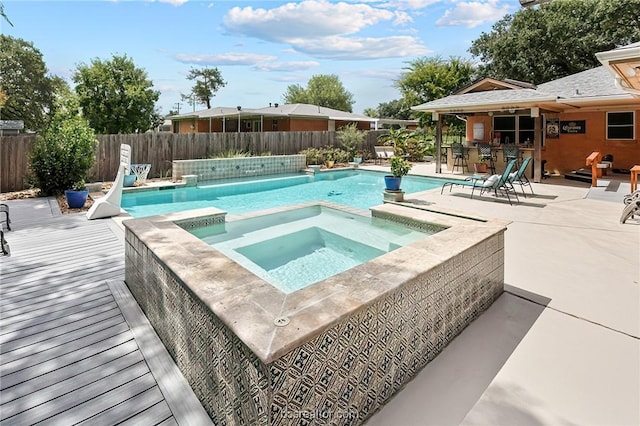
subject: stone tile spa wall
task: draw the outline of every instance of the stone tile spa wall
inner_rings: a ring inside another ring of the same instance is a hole
[[[477,222],[441,215],[447,229],[302,290],[286,295],[273,288],[183,229],[203,221],[202,217],[167,219],[169,215],[126,221],[126,283],[214,422],[221,425],[361,424],[412,378],[467,326],[493,303],[504,290],[504,223]],[[384,205],[375,215],[390,218],[412,209]],[[409,212],[411,217],[425,215],[425,221],[434,222],[433,213]],[[273,324],[281,316],[291,322],[282,328]],[[404,215],[399,221],[407,224],[413,220]]]
[[[179,179],[186,175],[197,175],[200,182],[209,180],[233,178],[269,175],[287,173],[296,173],[306,168],[306,157],[303,155],[281,155],[278,156],[242,157],[194,160],[177,160],[173,161],[172,177]]]

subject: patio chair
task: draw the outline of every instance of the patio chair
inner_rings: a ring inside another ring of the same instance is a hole
[[[502,147],[503,154],[503,158],[505,162],[508,162],[514,159],[516,160],[516,167],[518,167],[518,163],[520,159],[520,154],[518,146],[514,144],[503,144]]]
[[[451,143],[452,158],[454,159],[454,163],[452,168],[455,172],[456,167],[465,168],[469,171],[468,163],[467,162],[468,154],[465,154],[463,147],[461,143]]]
[[[7,230],[11,230],[10,224],[11,222],[9,214],[9,206],[6,204],[0,204],[0,214],[4,212],[4,219],[0,218],[0,227],[3,222],[7,225],[6,226]]]
[[[530,182],[526,175],[526,169],[528,165],[531,160],[531,157],[525,157],[519,168],[516,172],[511,173],[509,177],[509,181],[512,185],[516,183],[520,185],[524,196],[526,199],[526,194],[524,190],[525,185],[529,187],[533,196],[534,193]]]
[[[513,191],[516,197],[516,200],[519,202],[517,195],[513,186],[509,181],[509,176],[515,164],[515,160],[511,160],[507,165],[502,175],[495,174],[487,178],[478,178],[472,177],[465,180],[449,181],[444,183],[441,189],[441,195],[446,186],[450,186],[450,193],[452,187],[455,185],[472,188],[471,198],[472,199],[476,188],[480,190],[480,195],[486,191],[492,190],[497,197],[497,190],[504,191],[511,206],[512,204],[509,192]]]
[[[492,152],[491,145],[487,143],[477,143],[478,155],[478,160],[483,161],[489,162],[487,168],[492,171],[490,172],[495,175],[495,170],[494,153]]]
[[[374,164],[381,164],[383,159],[384,160],[388,160],[392,157],[394,156],[394,151],[393,147],[389,146],[374,146],[375,158]]]

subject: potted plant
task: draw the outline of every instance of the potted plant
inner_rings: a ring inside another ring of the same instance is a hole
[[[385,176],[385,186],[386,190],[391,191],[400,191],[400,188],[402,176],[404,176],[408,173],[412,166],[408,161],[401,157],[395,156],[390,159],[391,167],[391,171],[392,175]]]
[[[39,188],[41,195],[60,195],[64,193],[67,197],[67,202],[71,208],[79,208],[84,206],[88,193],[84,184],[88,171],[96,162],[95,152],[98,142],[94,136],[93,130],[85,119],[79,116],[54,117],[42,136],[37,138],[29,158],[30,168],[30,180],[33,185]]]
[[[481,158],[482,159],[478,159],[478,161],[474,163],[474,168],[476,173],[487,173],[487,165],[485,160]]]

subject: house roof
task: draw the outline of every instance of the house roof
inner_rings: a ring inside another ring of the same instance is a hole
[[[366,116],[314,105],[297,103],[295,104],[287,104],[256,109],[241,108],[239,111],[237,107],[219,107],[171,116],[169,119],[173,120],[214,118],[230,116],[237,117],[262,116],[283,117],[303,117],[345,121],[357,121],[374,122],[379,119]]]
[[[633,98],[630,94],[619,88],[605,67],[601,66],[542,84],[534,88],[527,88],[523,85],[517,86],[511,81],[505,82],[502,89],[475,91],[452,95],[412,107],[412,110],[430,112],[462,112],[485,111],[499,109],[523,109],[539,106],[552,110],[558,111],[590,104],[625,101]],[[495,84],[493,79],[488,79],[491,84]],[[481,88],[481,83],[475,83]]]
[[[640,42],[630,44],[609,51],[597,53],[596,56],[601,63],[607,68],[614,77],[617,86],[628,93],[636,96],[640,96]]]

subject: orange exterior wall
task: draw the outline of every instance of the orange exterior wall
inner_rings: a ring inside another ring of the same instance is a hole
[[[561,133],[557,139],[545,138],[542,150],[542,159],[546,160],[545,169],[552,173],[565,174],[577,169],[585,167],[585,158],[594,151],[598,151],[603,155],[611,154],[614,158],[613,167],[619,169],[630,169],[633,165],[640,164],[640,109],[635,109],[635,140],[606,140],[606,111],[580,112],[545,114],[545,118],[557,118],[561,121],[586,120],[586,130],[584,134],[569,134]],[[492,127],[492,118],[488,116],[470,116],[467,121],[466,132],[466,137],[469,141],[473,139],[473,124],[479,122],[484,123],[484,141],[489,142],[490,134]]]
[[[289,131],[328,131],[328,120],[304,119],[292,118],[294,119],[290,119],[290,126]]]

